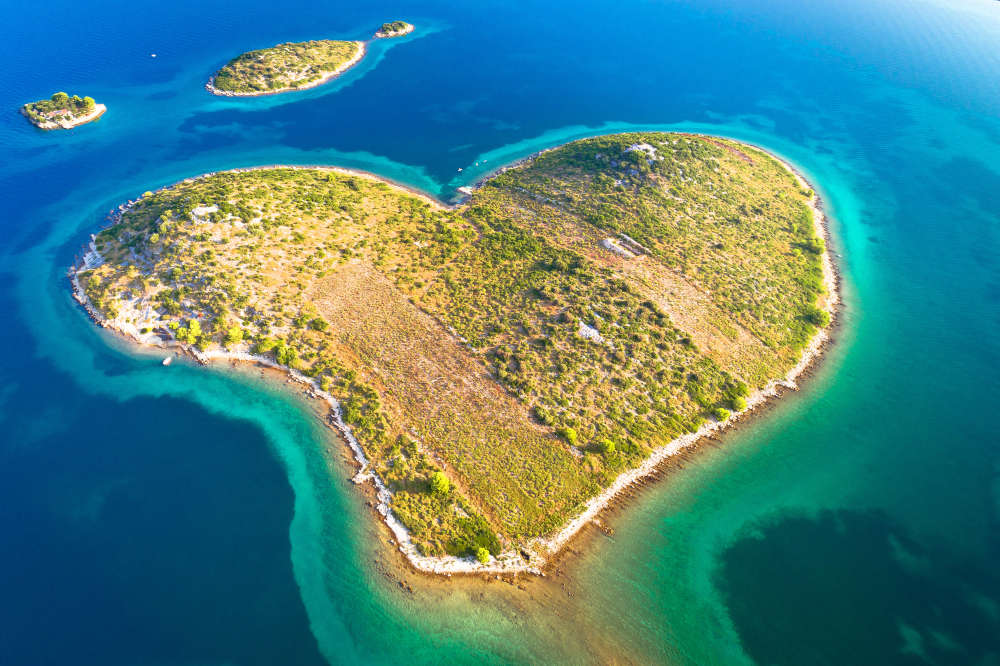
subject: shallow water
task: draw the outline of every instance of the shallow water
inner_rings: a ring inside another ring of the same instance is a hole
[[[407,10],[388,4],[227,3],[55,3],[1,7],[0,107],[9,109],[59,90],[93,96],[110,109],[99,122],[69,132],[43,133],[12,112],[0,115],[2,242],[0,403],[0,663],[294,663],[376,661],[539,662],[609,658],[689,663],[985,663],[1000,658],[1000,529],[1000,438],[990,405],[1000,390],[1000,263],[1000,2],[845,2],[815,7],[785,1],[604,4],[425,3]],[[757,143],[793,161],[819,188],[832,218],[845,281],[845,309],[836,347],[804,390],[702,454],[614,517],[615,537],[588,539],[585,554],[568,564],[574,594],[560,603],[510,602],[509,595],[468,586],[404,593],[372,563],[386,551],[334,442],[297,396],[247,374],[175,364],[168,368],[95,330],[69,297],[63,270],[111,206],[143,192],[204,171],[272,163],[331,164],[366,169],[445,198],[495,166],[576,137],[637,128],[711,132]],[[213,98],[200,87],[231,54],[281,41],[323,37],[360,38],[397,14],[419,26],[413,37],[375,44],[364,63],[335,83],[302,93],[247,100]]]

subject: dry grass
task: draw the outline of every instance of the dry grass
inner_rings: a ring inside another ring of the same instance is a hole
[[[553,512],[561,514],[585,498],[592,484],[582,475],[566,444],[530,419],[526,408],[489,375],[480,359],[460,343],[440,323],[411,303],[386,277],[367,264],[353,261],[315,284],[310,294],[320,313],[329,323],[338,343],[338,354],[367,382],[377,387],[396,433],[416,438],[422,451],[451,472],[477,504],[510,534],[521,534]]]

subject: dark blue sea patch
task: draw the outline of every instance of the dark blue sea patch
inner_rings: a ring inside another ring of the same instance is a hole
[[[727,600],[729,613],[746,651],[757,663],[774,665],[829,664],[908,665],[986,663],[1000,654],[1000,578],[995,571],[953,558],[942,543],[933,548],[919,544],[881,512],[826,511],[815,517],[789,516],[755,528],[723,553],[716,582]],[[1000,541],[993,540],[992,559],[1000,558]]]

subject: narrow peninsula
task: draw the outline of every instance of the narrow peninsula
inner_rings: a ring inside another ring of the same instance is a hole
[[[192,178],[129,202],[94,239],[72,275],[76,296],[98,322],[144,344],[184,349],[206,363],[214,359],[243,360],[281,369],[329,405],[329,419],[352,448],[360,468],[356,480],[375,484],[379,510],[414,567],[433,572],[535,571],[615,495],[682,447],[727,424],[794,381],[822,344],[837,295],[815,192],[784,163],[760,149],[728,139],[675,133],[642,132],[588,138],[545,151],[485,179],[454,208],[367,174],[333,168],[273,167],[215,173]]]
[[[77,95],[70,96],[64,92],[57,92],[47,99],[26,104],[21,108],[21,112],[35,126],[45,130],[60,129],[70,129],[97,119],[107,111],[105,104],[97,104],[92,97],[87,96],[82,98]]]
[[[392,38],[402,36],[411,33],[415,29],[413,25],[404,21],[399,20],[395,21],[383,23],[373,36],[376,38]]]
[[[296,43],[284,43],[269,48],[247,52],[233,59],[212,76],[205,88],[214,94],[225,96],[260,96],[307,89],[326,83],[361,61],[367,51],[363,41],[314,40]]]

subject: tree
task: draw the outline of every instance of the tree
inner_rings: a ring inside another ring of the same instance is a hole
[[[741,411],[747,408],[747,403],[745,398],[741,396],[736,396],[738,397],[733,398],[732,403],[733,408],[737,411]]]
[[[280,365],[290,366],[297,358],[297,351],[293,348],[285,344],[285,342],[279,340],[275,347],[274,347],[275,359]]]
[[[69,98],[68,94],[64,92],[55,92],[51,97],[52,102],[60,107],[64,107],[68,104]]]
[[[243,330],[238,326],[233,326],[233,327],[226,329],[223,340],[224,344],[227,346],[241,342],[243,338]]]
[[[610,439],[603,439],[600,443],[600,449],[602,454],[607,455],[613,455],[616,451],[616,445],[614,441]]]
[[[430,484],[431,490],[433,494],[442,496],[448,494],[450,490],[450,482],[443,472],[437,470],[431,477]]]
[[[86,96],[83,98],[83,102],[85,110],[89,111],[93,110],[96,104],[95,100],[91,96]]]
[[[479,562],[483,564],[487,564],[490,559],[490,553],[485,547],[479,546],[476,550],[476,557]]]

